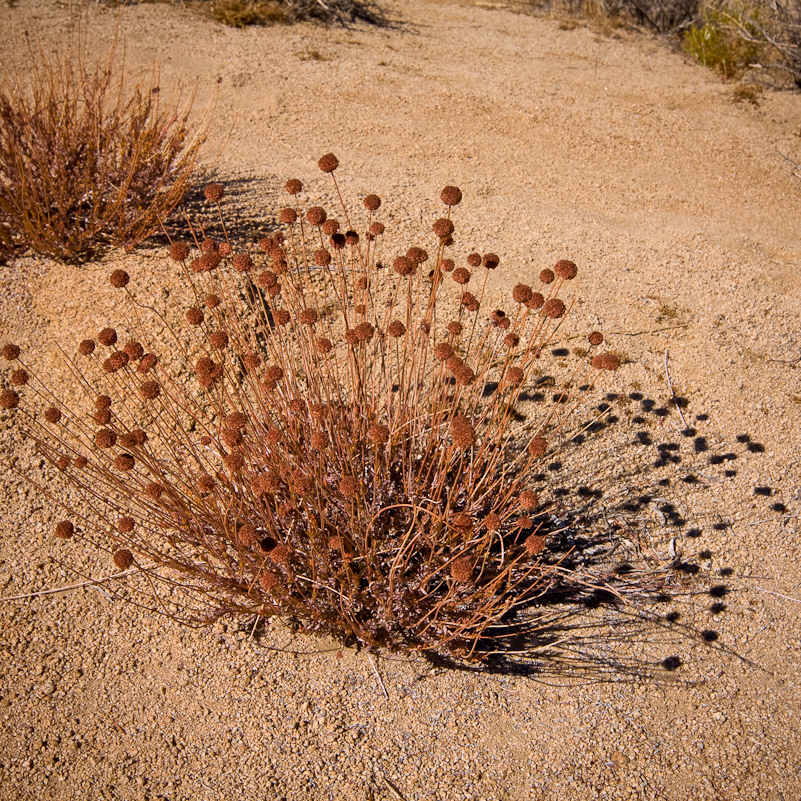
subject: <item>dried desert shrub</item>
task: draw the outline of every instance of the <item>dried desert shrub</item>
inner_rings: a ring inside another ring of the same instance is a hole
[[[604,637],[615,637],[629,616],[677,583],[674,563],[642,553],[612,556],[617,544],[608,541],[577,559],[575,542],[562,536],[569,525],[543,472],[605,376],[619,368],[620,356],[604,350],[601,332],[590,332],[559,385],[546,375],[554,361],[549,349],[573,307],[560,297],[578,273],[575,263],[564,259],[512,288],[505,309],[490,307],[485,290],[501,259],[493,251],[451,258],[461,191],[452,185],[441,190],[442,210],[424,243],[383,253],[386,230],[378,218],[383,201],[369,193],[358,211],[343,202],[335,176],[338,160],[329,153],[318,161],[342,202],[336,215],[313,202],[301,203],[303,184],[295,178],[285,184],[290,201],[279,213],[280,229],[253,248],[234,248],[227,235],[172,242],[169,256],[184,274],[190,300],[160,343],[149,335],[147,298],[137,298],[130,276],[118,267],[109,274],[127,331],[107,327],[66,355],[81,402],[67,404],[70,394],[39,379],[15,344],[1,350],[9,366],[0,403],[63,479],[70,493],[40,486],[66,512],[54,535],[106,552],[116,568],[143,577],[159,596],[156,608],[182,621],[206,623],[222,615],[278,617],[296,630],[329,635],[364,646],[484,664],[505,653],[568,651],[590,624],[571,622],[577,606],[603,606],[616,611],[613,622],[603,621]],[[206,200],[220,210],[226,201],[221,184],[206,186]]]
[[[179,94],[166,102],[162,97],[157,69],[129,83],[124,79],[124,64],[118,63],[116,35],[105,57],[95,64],[82,43],[48,58],[40,48],[30,47],[30,85],[8,78],[0,92],[0,247],[6,254],[24,247],[65,260],[85,260],[113,246],[131,247],[154,233],[185,196],[207,125],[203,121],[193,133],[188,123],[194,95],[183,102]]]

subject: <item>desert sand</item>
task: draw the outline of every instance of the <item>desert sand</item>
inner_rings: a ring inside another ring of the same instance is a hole
[[[227,186],[234,228],[251,241],[275,218],[286,178],[303,178],[310,197],[330,191],[315,162],[325,152],[338,154],[342,189],[353,200],[377,191],[388,227],[415,241],[429,234],[442,186],[456,183],[465,195],[456,217],[459,250],[495,250],[503,259],[489,290],[499,297],[562,257],[576,261],[577,330],[599,327],[627,362],[614,378],[612,390],[651,398],[667,415],[641,414],[653,443],[632,445],[637,427],[627,422],[596,454],[585,448],[578,466],[597,486],[615,480],[615,464],[624,450],[646,466],[659,460],[657,440],[677,443],[679,459],[639,476],[650,485],[662,479],[664,495],[686,522],[673,527],[652,504],[637,511],[637,522],[682,551],[699,554],[704,587],[726,584],[725,610],[711,611],[715,598],[699,593],[687,606],[687,625],[720,633],[709,647],[689,635],[664,646],[682,657],[680,670],[631,681],[625,676],[578,681],[557,675],[481,675],[433,667],[421,658],[371,655],[269,626],[259,638],[233,621],[195,630],[116,601],[100,586],[21,598],[110,572],[106,563],[70,544],[56,548],[51,535],[56,510],[10,472],[0,478],[0,795],[4,799],[371,799],[640,799],[745,801],[801,798],[801,572],[799,565],[801,406],[801,183],[780,155],[801,159],[801,95],[767,88],[754,104],[735,101],[732,87],[664,42],[627,30],[598,31],[488,5],[434,0],[392,0],[384,5],[395,26],[328,28],[313,24],[233,30],[171,5],[141,3],[118,12],[97,4],[86,8],[87,41],[101,52],[119,21],[129,71],[159,63],[163,88],[198,85],[198,111],[220,90],[204,160],[210,175]],[[75,268],[29,254],[0,268],[0,342],[16,340],[56,388],[67,377],[53,356],[55,342],[71,345],[115,317],[114,298],[106,283],[110,265],[122,265],[165,306],[178,278],[163,249],[146,248]],[[63,44],[69,8],[22,0],[0,8],[1,60],[25,69],[25,31],[36,31],[46,49]],[[9,416],[0,416],[9,457],[30,465],[31,453],[14,435]],[[674,391],[688,401],[682,421],[670,401],[665,354]],[[644,631],[644,643],[659,656],[661,629]]]

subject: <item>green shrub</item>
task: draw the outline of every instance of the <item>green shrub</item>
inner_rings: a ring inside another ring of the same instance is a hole
[[[707,9],[704,14],[704,24],[700,27],[692,25],[684,36],[684,49],[703,65],[716,71],[726,80],[739,78],[749,66],[758,60],[760,47],[756,42],[745,40],[737,31],[737,27],[754,34],[759,15],[757,8],[750,11],[719,10]]]

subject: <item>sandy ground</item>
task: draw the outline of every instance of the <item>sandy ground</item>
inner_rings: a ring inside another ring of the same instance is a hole
[[[664,533],[689,551],[709,551],[700,561],[707,585],[726,580],[725,611],[713,613],[708,595],[695,598],[688,623],[721,633],[714,648],[679,641],[684,667],[657,680],[572,682],[559,678],[476,675],[433,668],[422,660],[377,658],[375,671],[367,655],[271,627],[257,640],[233,624],[192,631],[113,600],[99,588],[0,602],[0,795],[4,799],[565,799],[798,799],[801,795],[801,577],[799,573],[801,301],[801,182],[783,169],[781,154],[801,156],[801,96],[766,90],[756,106],[734,102],[732,88],[656,39],[624,32],[601,34],[503,10],[435,0],[396,0],[386,8],[402,23],[391,29],[318,27],[231,30],[171,6],[144,4],[123,10],[120,20],[130,69],[160,61],[164,87],[199,80],[198,109],[221,87],[207,157],[227,141],[212,169],[231,191],[234,216],[247,235],[272,220],[285,178],[303,177],[311,194],[326,192],[315,159],[332,149],[341,159],[340,179],[349,197],[380,193],[388,225],[415,238],[428,231],[442,186],[455,182],[465,193],[458,215],[459,246],[503,255],[491,291],[499,294],[559,258],[572,258],[581,268],[579,326],[600,326],[629,361],[616,378],[618,390],[640,392],[661,407],[669,399],[664,352],[676,392],[689,400],[685,415],[709,448],[698,448],[673,409],[665,418],[641,413],[655,444],[636,446],[644,464],[658,459],[656,440],[677,442],[682,462],[653,470],[687,523]],[[78,269],[31,257],[0,269],[0,341],[17,340],[56,385],[64,378],[51,357],[54,342],[74,343],[114,317],[113,297],[104,287],[108,264],[119,262],[165,303],[177,279],[160,251],[146,251]],[[3,599],[75,582],[66,563],[98,576],[108,567],[77,550],[54,550],[51,506],[7,474],[0,506],[0,595]],[[0,8],[1,58],[25,68],[24,31],[37,27],[47,48],[62,41],[68,10],[23,0]],[[602,453],[585,452],[586,469],[600,485],[635,426]],[[87,18],[88,40],[102,46],[115,26],[116,13],[91,5]],[[31,458],[20,442],[10,457]]]

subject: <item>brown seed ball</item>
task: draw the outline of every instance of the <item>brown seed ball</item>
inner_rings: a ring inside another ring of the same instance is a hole
[[[276,589],[280,580],[276,574],[268,571],[261,574],[259,581],[260,586],[264,592],[270,593]]]
[[[203,311],[197,306],[193,306],[186,312],[185,317],[189,324],[195,326],[201,325],[205,319]]]
[[[85,339],[81,341],[78,347],[79,354],[86,356],[90,355],[94,352],[95,346],[95,342],[90,339]]]
[[[452,372],[454,372],[465,364],[460,357],[454,355],[446,360],[446,365],[448,369]]]
[[[354,310],[355,314],[362,316],[366,315],[367,311],[367,307],[366,304],[354,304]]]
[[[114,328],[103,328],[98,335],[98,340],[104,345],[110,347],[114,345],[117,341],[117,334]]]
[[[434,356],[441,361],[445,361],[451,357],[454,352],[453,347],[449,343],[441,342],[434,347]]]
[[[530,534],[524,542],[524,550],[530,555],[534,556],[542,552],[544,548],[545,537],[537,534]]]
[[[118,455],[115,459],[115,465],[117,469],[123,472],[127,472],[133,469],[135,465],[135,459],[131,454],[126,453]]]
[[[611,353],[606,353],[595,356],[592,361],[592,366],[598,370],[606,370],[613,371],[618,369],[620,365],[620,361],[619,357]]]
[[[204,192],[206,199],[211,202],[217,203],[224,197],[224,189],[219,183],[213,183],[206,186]]]
[[[158,362],[158,358],[153,354],[145,354],[142,358],[138,367],[137,366],[137,371],[142,374],[149,372]]]
[[[100,425],[106,425],[111,422],[112,415],[110,409],[106,408],[98,409],[93,416],[94,421]]]
[[[405,335],[406,329],[405,325],[401,322],[397,320],[390,322],[387,331],[391,337],[395,338],[399,338]]]
[[[415,246],[408,249],[406,257],[412,261],[416,266],[421,264],[429,258],[428,252],[421,248]]]
[[[120,289],[124,287],[130,282],[130,278],[128,273],[121,269],[114,269],[110,275],[109,280],[112,287]]]
[[[504,383],[506,386],[517,387],[523,382],[524,376],[524,371],[520,368],[512,365],[506,372],[504,379]]]
[[[261,358],[256,354],[250,352],[244,355],[243,362],[245,367],[248,372],[253,372],[260,366],[261,362]]]
[[[302,471],[299,470],[294,472],[292,476],[292,485],[295,492],[301,495],[305,495],[311,491],[313,482],[311,477]]]
[[[319,206],[315,206],[308,209],[306,216],[309,223],[314,226],[321,226],[325,221],[327,216],[325,210]]]
[[[454,270],[452,274],[452,277],[455,282],[461,285],[465,285],[469,282],[471,275],[469,271],[465,268],[461,267]]]
[[[452,272],[455,267],[455,262],[451,259],[443,259],[441,263],[442,270],[445,272]]]
[[[140,342],[133,341],[129,341],[124,347],[123,349],[132,360],[138,360],[142,358],[144,354],[144,349]]]
[[[370,231],[371,235],[375,236],[379,236],[383,234],[385,230],[385,226],[379,222],[373,222],[370,227]]]
[[[269,446],[274,447],[278,445],[282,441],[282,436],[281,432],[275,429],[268,429],[264,435],[265,441]]]
[[[470,561],[466,558],[457,558],[451,563],[450,572],[452,578],[458,583],[466,583],[471,580],[473,571]]]
[[[132,552],[127,549],[118,549],[113,556],[114,563],[119,570],[126,570],[134,564],[134,558]]]
[[[200,259],[200,272],[211,272],[217,268],[223,260],[220,253],[216,251],[205,253]]]
[[[175,241],[170,248],[170,257],[173,261],[182,262],[186,260],[190,252],[190,248],[188,244],[182,241]]]
[[[310,441],[311,447],[317,450],[322,450],[329,446],[330,440],[328,434],[323,431],[316,431],[311,434]]]
[[[349,476],[345,476],[338,482],[338,487],[343,496],[349,498],[355,497],[358,493],[359,488],[359,484],[356,478]]]
[[[44,416],[47,422],[52,424],[56,424],[62,419],[62,414],[58,408],[50,406],[45,412]]]
[[[160,386],[157,381],[147,381],[140,386],[140,393],[145,400],[152,400],[158,397],[161,391]]]
[[[278,284],[279,283],[277,275],[272,270],[264,269],[257,277],[257,282],[260,287],[267,289]]]
[[[73,465],[78,469],[82,469],[86,467],[88,463],[88,458],[82,455],[73,458]]]
[[[158,500],[161,496],[163,492],[163,488],[159,484],[154,482],[150,482],[147,486],[145,490],[146,495],[152,500]]]
[[[303,186],[302,182],[298,179],[288,179],[285,185],[285,189],[287,193],[291,195],[295,195],[299,194],[302,190]]]
[[[499,530],[501,525],[501,520],[498,514],[493,512],[487,515],[482,522],[488,532],[493,532]]]
[[[478,311],[480,304],[477,298],[471,292],[464,292],[461,297],[461,304],[470,312],[474,312]]]
[[[248,416],[244,413],[239,411],[235,411],[225,416],[225,424],[230,428],[240,430],[246,426],[248,422]]]
[[[386,425],[374,423],[375,424],[370,425],[367,431],[367,438],[378,446],[385,445],[389,439],[389,429]]]
[[[195,258],[190,263],[190,268],[193,273],[199,273],[203,271],[203,264],[200,258]]]
[[[448,206],[454,206],[459,204],[462,199],[462,191],[457,187],[448,185],[442,190],[440,196],[443,203]]]
[[[276,365],[270,365],[265,368],[264,374],[266,381],[275,382],[276,384],[282,380],[284,376],[284,370],[280,367]]]
[[[331,253],[326,249],[318,249],[314,255],[314,260],[316,265],[324,267],[330,265],[332,258]]]
[[[527,285],[519,283],[514,288],[512,293],[513,301],[524,304],[530,301],[533,293],[531,287]]]
[[[104,371],[108,373],[114,373],[124,368],[129,363],[129,356],[123,351],[116,351],[104,361],[102,366]]]
[[[117,440],[117,435],[113,430],[106,428],[100,428],[95,435],[95,442],[98,447],[102,449],[108,449],[114,446]]]
[[[536,292],[532,294],[532,295],[530,300],[525,304],[528,308],[536,310],[542,308],[545,302],[545,297],[540,293]]]
[[[374,194],[369,194],[364,198],[363,203],[367,210],[373,212],[377,210],[381,205],[381,201],[380,197]]]
[[[264,473],[257,476],[254,480],[252,486],[254,493],[257,495],[271,494],[276,492],[280,487],[280,481],[277,475],[273,473]]]
[[[462,333],[463,327],[461,323],[457,321],[452,321],[448,323],[447,328],[448,332],[453,336],[458,336]]]
[[[72,522],[64,520],[57,523],[55,530],[55,536],[60,539],[70,539],[74,534],[74,527]]]
[[[298,318],[300,322],[306,325],[314,325],[319,319],[318,312],[312,308],[305,308],[299,313]]]
[[[273,316],[274,322],[279,326],[281,326],[289,324],[291,320],[291,316],[289,312],[285,309],[281,308],[274,311]]]
[[[453,515],[451,519],[451,525],[463,533],[472,531],[473,527],[473,521],[471,515],[462,511]]]
[[[533,437],[530,441],[527,447],[528,454],[535,458],[540,458],[547,452],[547,440],[542,437]]]
[[[440,218],[433,224],[432,229],[439,239],[444,239],[450,236],[455,230],[453,222],[446,218]]]
[[[244,524],[237,530],[237,537],[242,545],[249,547],[254,547],[259,543],[260,539],[257,529],[252,524]]]
[[[335,155],[331,153],[327,153],[318,160],[318,166],[322,172],[330,173],[337,169],[339,162]]]
[[[500,258],[497,254],[489,252],[485,254],[482,258],[482,262],[484,267],[489,270],[497,268]]]
[[[597,346],[601,344],[604,340],[602,333],[595,331],[588,334],[588,339],[589,343],[593,346]]]
[[[56,466],[57,466],[59,470],[64,471],[70,466],[71,462],[70,457],[66,456],[60,456],[56,462]]]
[[[539,279],[544,284],[548,284],[552,283],[555,279],[555,275],[553,271],[549,269],[545,269],[540,272]]]
[[[565,304],[559,298],[552,298],[545,302],[542,308],[542,313],[546,316],[553,319],[558,319],[564,316],[566,312]]]
[[[347,239],[345,235],[337,233],[334,233],[329,239],[330,244],[334,250],[340,250],[344,248],[347,243]]]
[[[27,371],[21,368],[12,372],[11,377],[11,381],[13,385],[18,386],[23,386],[27,384],[29,380],[29,375]]]
[[[209,435],[205,435],[200,437],[200,442],[203,447],[207,447],[212,444],[212,439]]]
[[[209,493],[213,491],[216,485],[214,478],[210,475],[205,474],[198,476],[197,485],[201,493]]]
[[[3,346],[2,350],[2,354],[3,358],[7,361],[13,361],[19,358],[20,352],[20,347],[12,343],[8,343]]]
[[[270,560],[275,564],[281,566],[286,566],[289,562],[291,553],[289,547],[282,545],[278,545],[270,551],[269,556]]]
[[[357,232],[350,230],[345,233],[345,237],[347,244],[352,246],[358,244],[359,240],[359,236]]]
[[[279,214],[279,218],[282,223],[289,224],[294,224],[297,220],[298,215],[295,209],[290,207],[282,208]]]
[[[232,265],[239,273],[246,273],[252,271],[255,265],[249,253],[240,253],[233,257]]]
[[[133,518],[129,516],[124,516],[119,519],[117,525],[118,530],[122,533],[129,533],[133,530],[135,526],[135,522]]]
[[[337,220],[328,218],[322,225],[321,228],[322,232],[328,236],[332,236],[339,232],[340,224]]]
[[[95,406],[98,410],[102,409],[106,409],[110,408],[112,404],[112,400],[110,396],[104,394],[102,395],[98,395],[95,400]]]
[[[577,267],[574,262],[567,260],[561,260],[556,263],[554,270],[555,274],[566,280],[572,280],[577,274]]]
[[[534,510],[539,504],[539,498],[536,492],[532,490],[526,490],[521,493],[518,500],[521,508],[527,510]]]
[[[209,338],[209,341],[212,348],[218,350],[222,350],[227,347],[229,340],[228,334],[224,330],[213,331]]]
[[[200,246],[201,250],[204,254],[216,252],[218,248],[218,244],[213,240],[209,238],[207,238],[202,241]]]
[[[472,447],[476,441],[475,429],[468,419],[463,415],[458,415],[452,419],[450,426],[451,437],[455,446],[459,449],[466,449]]]
[[[232,473],[241,470],[245,465],[245,459],[240,453],[232,453],[222,458],[226,466]]]
[[[399,275],[408,276],[414,272],[415,266],[413,262],[409,258],[402,256],[395,258],[393,264],[393,268]]]
[[[369,342],[374,335],[375,329],[369,322],[362,322],[355,327],[354,331],[359,342]]]
[[[330,340],[324,337],[316,338],[315,344],[316,350],[319,355],[327,355],[332,350],[333,346]]]

